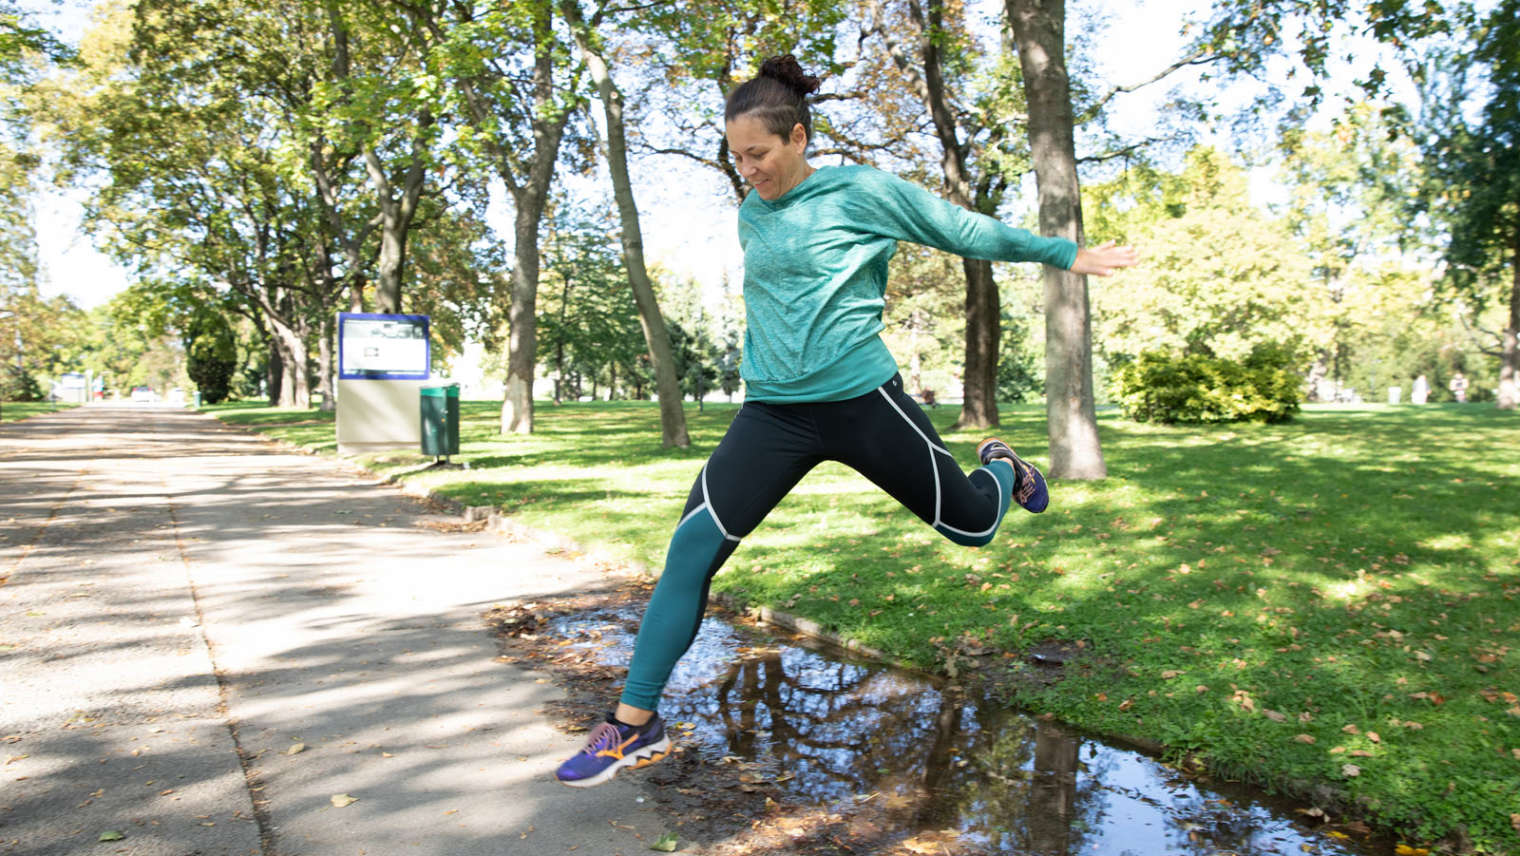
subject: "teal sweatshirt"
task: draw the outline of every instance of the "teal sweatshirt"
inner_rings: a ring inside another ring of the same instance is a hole
[[[742,371],[748,400],[786,403],[836,401],[863,395],[888,380],[897,370],[896,361],[880,338],[888,264],[900,240],[912,241],[973,259],[1040,262],[1069,270],[1078,247],[1070,240],[1040,237],[947,202],[913,184],[868,166],[821,167],[777,200],[767,201],[752,191],[740,207],[738,232],[745,263],[744,292],[747,320]]]

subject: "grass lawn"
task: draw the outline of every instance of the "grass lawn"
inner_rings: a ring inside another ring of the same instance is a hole
[[[16,421],[40,414],[53,412],[79,406],[75,403],[49,402],[2,402],[0,406],[0,422]]]
[[[920,667],[1016,671],[1027,668],[1018,656],[974,656],[978,651],[1013,652],[1053,639],[1083,646],[1089,664],[1053,686],[1023,691],[1017,703],[1095,731],[1156,740],[1222,774],[1309,794],[1308,786],[1325,782],[1361,803],[1364,815],[1414,841],[1463,841],[1483,853],[1520,851],[1520,552],[1520,417],[1483,405],[1309,407],[1292,425],[1165,428],[1100,417],[1109,480],[1052,485],[1052,509],[1036,517],[1014,510],[991,546],[975,551],[943,540],[854,473],[832,463],[816,469],[739,549],[714,586],[747,602],[784,608]],[[523,523],[569,536],[585,546],[658,567],[692,479],[736,410],[732,405],[687,410],[692,449],[661,450],[656,407],[646,403],[540,404],[532,437],[500,437],[497,402],[464,402],[461,457],[472,469],[406,476],[467,505],[498,505]],[[219,417],[319,449],[335,447],[330,414],[235,407],[214,410]],[[1041,407],[1005,409],[1002,436],[1042,464],[1045,429]],[[977,434],[948,432],[958,412],[945,406],[930,413],[957,458],[971,463]],[[377,472],[409,470],[426,460],[409,452],[363,458]]]

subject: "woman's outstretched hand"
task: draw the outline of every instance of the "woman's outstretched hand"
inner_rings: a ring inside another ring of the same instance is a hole
[[[1114,241],[1108,241],[1097,247],[1089,248],[1079,248],[1073,264],[1070,270],[1075,273],[1088,275],[1109,276],[1116,269],[1134,266],[1139,260],[1139,255],[1136,249],[1130,246],[1115,246]]]

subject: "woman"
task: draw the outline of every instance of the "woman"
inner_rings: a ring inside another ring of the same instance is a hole
[[[977,448],[982,467],[967,475],[960,470],[918,405],[905,393],[895,360],[880,338],[887,266],[899,240],[914,241],[971,258],[1042,262],[1080,273],[1102,275],[1137,262],[1135,250],[1107,245],[1088,250],[1063,239],[1041,238],[950,204],[909,183],[865,166],[812,167],[805,156],[812,132],[807,96],[820,85],[789,56],[767,59],[757,77],[737,87],[726,101],[726,137],[739,173],[754,187],[739,209],[739,238],[744,251],[747,324],[742,375],[746,383],[745,403],[695,481],[668,550],[666,564],[642,621],[620,704],[555,775],[568,786],[590,786],[606,781],[622,768],[660,761],[671,749],[655,707],[671,671],[692,642],[703,617],[710,580],[739,543],[813,466],[825,460],[841,461],[859,471],[952,541],[973,547],[989,543],[1012,500],[1033,513],[1045,510],[1049,498],[1043,476],[998,439],[986,439]]]

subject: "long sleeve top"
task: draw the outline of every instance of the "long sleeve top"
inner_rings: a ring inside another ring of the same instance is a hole
[[[773,402],[814,402],[843,400],[870,392],[897,372],[897,363],[880,337],[888,264],[900,240],[911,241],[974,259],[1041,262],[1069,270],[1076,257],[1077,245],[1067,239],[1041,237],[955,205],[890,174],[865,166],[820,167],[780,198],[768,202],[752,191],[740,207],[738,231],[745,262],[744,287],[747,322],[741,375],[746,382],[746,399]]]

